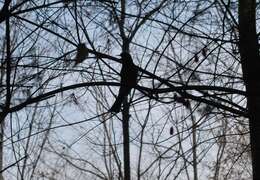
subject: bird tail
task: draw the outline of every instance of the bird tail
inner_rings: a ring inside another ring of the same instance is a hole
[[[118,113],[120,111],[122,103],[123,103],[123,98],[117,98],[116,100],[110,109],[111,113],[112,112]]]

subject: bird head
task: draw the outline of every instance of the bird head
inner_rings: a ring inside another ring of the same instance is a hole
[[[120,55],[122,60],[122,63],[132,63],[133,62],[132,58],[130,54],[126,52],[122,52]]]

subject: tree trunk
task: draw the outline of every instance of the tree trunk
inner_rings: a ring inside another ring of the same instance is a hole
[[[5,117],[4,113],[0,113],[0,171],[4,170],[3,169],[3,145],[4,129],[4,120],[6,116]],[[0,174],[0,180],[4,180],[2,171]]]
[[[130,166],[130,153],[129,136],[129,117],[130,119],[129,110],[129,102],[128,104],[127,100],[126,98],[123,104],[122,119],[123,132],[123,136],[124,160],[124,180],[129,180],[131,179]]]
[[[0,125],[0,170],[3,170],[3,144],[4,130],[4,123],[3,121]],[[4,180],[3,175],[4,174],[0,173],[0,180]]]
[[[258,46],[258,37],[256,31],[256,16],[255,18],[256,10],[256,4],[255,0],[239,0],[239,46],[241,58],[242,67],[244,82],[246,87],[247,95],[247,102],[249,117],[250,138],[251,148],[252,161],[253,177],[254,180],[260,180],[260,161],[258,161],[260,153],[260,142],[257,140],[260,136],[260,80],[259,76],[260,68],[260,62]]]
[[[190,102],[189,105],[189,110],[191,114],[192,126],[192,150],[193,154],[192,152],[193,158],[193,180],[198,180],[198,173],[197,164],[198,166],[197,157],[197,137],[196,139],[197,133],[197,127],[195,118],[193,114],[193,112],[190,106]]]

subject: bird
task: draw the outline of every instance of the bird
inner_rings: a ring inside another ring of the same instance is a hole
[[[126,97],[127,97],[133,87],[134,88],[137,84],[138,70],[137,66],[133,63],[133,60],[130,54],[126,52],[123,52],[119,55],[121,56],[122,66],[120,73],[121,79],[120,83],[120,87],[118,95],[114,103],[110,109],[110,112],[118,113],[120,110],[123,102]]]
[[[63,0],[64,7],[69,7],[67,6],[74,1],[71,0]]]
[[[75,65],[73,66],[75,66],[81,63],[88,57],[89,53],[87,48],[85,44],[84,43],[80,43],[77,47],[77,52],[75,60]]]
[[[176,102],[181,104],[185,106],[187,108],[191,107],[190,106],[190,104],[189,100],[185,99],[183,96],[179,96],[176,94],[174,94],[174,97],[173,97]]]

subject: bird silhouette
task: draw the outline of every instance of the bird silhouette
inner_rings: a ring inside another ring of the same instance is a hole
[[[124,100],[128,95],[130,93],[131,89],[135,87],[137,83],[138,70],[134,63],[130,54],[126,52],[124,52],[120,54],[122,62],[122,66],[120,74],[121,78],[120,87],[118,95],[115,102],[114,103],[110,109],[110,112],[118,113],[120,111],[122,104]]]
[[[75,60],[75,65],[73,66],[75,66],[81,63],[88,57],[89,53],[87,48],[85,44],[84,43],[80,43],[77,48],[77,52]]]

